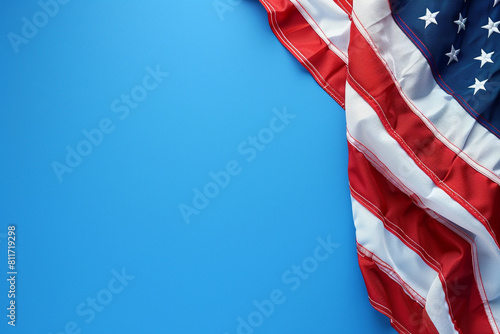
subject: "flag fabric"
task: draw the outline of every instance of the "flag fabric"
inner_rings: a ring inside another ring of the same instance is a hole
[[[390,318],[392,326],[400,333],[499,333],[500,323],[500,125],[500,0],[259,0],[267,11],[271,28],[279,40],[308,70],[325,91],[345,109],[349,158],[349,177],[359,263],[372,306]]]

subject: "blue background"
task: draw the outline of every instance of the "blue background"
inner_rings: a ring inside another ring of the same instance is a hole
[[[227,11],[218,13],[213,2],[120,1],[90,2],[73,0],[60,6],[46,22],[37,1],[3,2],[0,21],[1,78],[1,182],[0,267],[7,278],[7,226],[15,224],[17,241],[16,328],[7,325],[8,287],[5,279],[0,282],[0,332],[5,333],[237,333],[238,318],[247,319],[257,309],[253,302],[269,299],[273,290],[280,290],[286,300],[247,333],[394,333],[387,319],[371,308],[357,263],[347,175],[347,156],[344,113],[271,33],[264,8],[256,1],[224,1]],[[193,206],[194,189],[202,189],[213,180],[208,173],[222,171],[234,159],[241,171],[186,223],[178,207],[182,204]],[[340,246],[293,289],[282,276],[314,254],[319,238],[329,238]],[[53,163],[65,164],[68,146],[74,150],[86,138],[81,131],[97,129],[104,118],[111,122],[110,128],[73,169],[57,177]],[[249,145],[249,137],[266,132],[275,113],[284,110],[295,116],[251,161],[237,147]],[[150,68],[169,73],[126,116],[112,107],[114,101],[140,87]],[[40,25],[25,42],[13,47],[9,32],[21,36],[25,18]],[[96,297],[103,302],[91,318],[89,301]],[[125,284],[113,279],[122,270],[129,276]]]

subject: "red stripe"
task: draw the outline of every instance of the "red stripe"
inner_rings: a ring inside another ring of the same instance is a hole
[[[414,250],[427,264],[439,273],[450,307],[452,318],[456,320],[456,324],[462,333],[476,333],[478,328],[482,328],[482,333],[492,332],[474,276],[473,257],[470,243],[434,219],[414,203],[411,198],[397,188],[372,166],[362,153],[349,143],[349,175],[352,194],[354,198],[383,222],[386,229],[396,236],[410,248]]]
[[[358,244],[358,260],[367,288],[371,304],[376,309],[387,316],[391,319],[391,324],[399,333],[412,334],[439,334],[423,307],[408,295],[404,288],[388,276],[380,267],[384,266],[386,271],[391,268],[379,260],[375,261],[375,256]]]
[[[352,5],[352,0],[333,0],[343,11],[351,17],[352,10],[353,4]]]
[[[388,71],[354,26],[351,30],[351,42],[349,48],[351,78],[347,78],[349,82],[368,103],[374,108],[389,134],[393,137],[417,164],[436,184],[465,208],[477,219],[483,223],[498,244],[495,235],[500,227],[500,213],[495,213],[491,204],[500,204],[500,187],[476,171],[438,140],[419,118],[410,109],[400,94]],[[267,9],[272,30],[287,49],[308,69],[319,84],[340,104],[344,107],[344,88],[346,77],[346,66],[328,47],[291,3],[284,0],[259,0]],[[453,243],[440,246],[449,247],[455,251],[426,257],[427,261],[443,271],[442,280],[444,284],[455,283],[449,280],[456,277],[462,280],[467,288],[469,299],[465,302],[462,293],[458,296],[450,287],[444,289],[452,305],[452,313],[458,316],[460,321],[474,314],[474,321],[479,324],[477,328],[490,328],[488,323],[484,324],[485,314],[477,314],[484,311],[472,273],[470,246],[468,252],[453,238]],[[391,304],[391,299],[414,301],[407,297],[398,285],[384,274],[383,278],[392,282],[385,282],[369,294],[375,297],[372,302],[377,309],[391,317],[412,308],[403,303],[401,308]],[[351,14],[352,0],[332,0],[347,13]],[[396,328],[415,328],[419,330],[423,327],[407,323],[407,317],[402,316]],[[390,212],[381,213],[372,205],[372,212],[377,212],[385,223],[392,222],[385,218]],[[373,281],[366,279],[364,264],[360,261],[369,291],[373,290]],[[417,249],[425,244],[421,239],[413,245]],[[427,252],[445,251],[434,244],[436,248]],[[456,261],[457,254],[469,254],[461,257]],[[469,328],[464,322],[464,329],[468,332]],[[418,234],[420,230],[414,228],[413,232]],[[434,226],[442,226],[438,222],[434,222]],[[464,263],[468,263],[468,267],[460,267]],[[402,228],[395,224],[392,228]],[[401,205],[395,201],[394,206]]]
[[[323,89],[344,108],[345,100],[346,64],[333,52],[329,49],[327,44],[320,38],[291,2],[284,0],[260,0],[268,12],[268,16],[271,28],[276,36],[281,42],[301,63],[313,76]]]
[[[471,213],[474,217],[483,223],[498,245],[500,241],[495,237],[500,234],[500,210],[493,209],[500,206],[500,187],[485,176],[474,169],[441,142],[434,135],[412,111],[399,92],[388,71],[359,31],[353,26],[351,30],[351,36],[349,48],[349,65],[348,82],[371,106],[376,112],[387,131],[401,146],[415,162],[433,181],[439,187]]]

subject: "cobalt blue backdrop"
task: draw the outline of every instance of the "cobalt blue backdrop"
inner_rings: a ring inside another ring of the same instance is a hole
[[[3,280],[0,284],[0,333],[178,333],[243,334],[310,333],[393,333],[388,320],[371,308],[357,263],[348,187],[344,113],[276,39],[269,28],[265,11],[257,1],[217,0],[195,2],[35,0],[17,2],[3,1],[0,20],[2,65],[1,98],[1,189],[0,260]],[[8,281],[8,226],[15,226],[15,285]]]

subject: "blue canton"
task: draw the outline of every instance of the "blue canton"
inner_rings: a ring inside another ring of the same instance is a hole
[[[454,96],[457,101],[481,124],[491,132],[500,138],[500,0],[445,0],[441,1],[423,0],[391,0],[393,16],[398,25],[405,33],[422,51],[423,55],[427,58],[437,82],[445,91]]]

